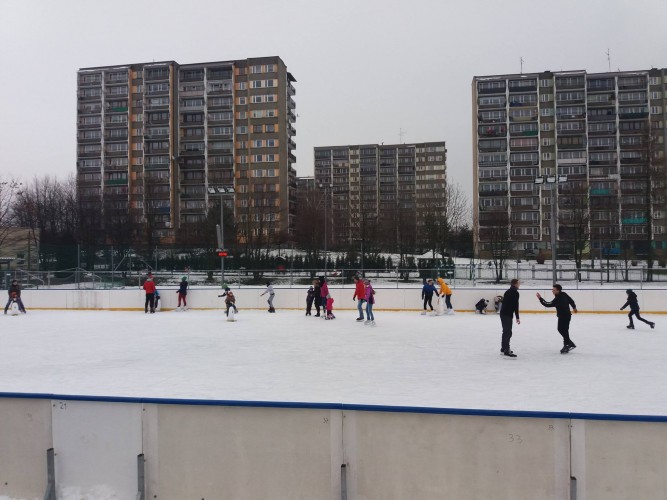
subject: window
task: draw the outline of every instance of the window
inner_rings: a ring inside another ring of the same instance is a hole
[[[262,86],[262,80],[255,80],[251,81],[251,88],[261,88]]]
[[[552,87],[553,85],[553,80],[551,79],[541,79],[540,82],[540,87]]]
[[[247,103],[247,98],[245,97],[239,97],[238,100],[238,104],[241,105],[246,105]],[[254,99],[253,102],[255,102]]]
[[[660,106],[651,106],[650,111],[651,114],[662,114],[662,107]]]
[[[270,80],[265,80],[264,85],[266,87],[272,87],[276,86],[277,81],[272,79],[268,79]]]
[[[237,126],[236,131],[237,134],[247,134],[248,132],[248,127],[246,126]]]
[[[542,108],[540,111],[540,113],[542,117],[546,117],[553,116],[554,114],[554,109],[552,108]]]
[[[553,94],[541,94],[540,99],[541,102],[549,102],[553,101]]]
[[[237,90],[246,90],[247,88],[247,82],[239,82],[236,84]]]

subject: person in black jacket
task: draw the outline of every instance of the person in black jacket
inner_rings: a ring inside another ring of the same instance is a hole
[[[7,311],[11,304],[13,300],[16,300],[20,311],[25,315],[26,311],[21,298],[21,288],[16,279],[14,279],[11,284],[8,290],[8,301],[4,309],[4,314],[7,314]]]
[[[569,337],[569,327],[571,319],[570,305],[574,313],[577,313],[576,305],[572,298],[566,293],[562,291],[562,285],[556,284],[551,288],[555,298],[550,302],[544,300],[539,293],[535,293],[542,306],[556,308],[558,323],[557,329],[563,338],[564,345],[560,352],[564,354],[577,347]]]
[[[313,286],[311,285],[308,290],[307,292],[306,303],[306,311],[305,315],[307,316],[311,316],[312,314],[311,313],[313,302],[315,298],[315,290]],[[318,311],[319,313],[319,309],[318,307]]]
[[[628,305],[630,308],[630,313],[628,314],[629,322],[628,329],[634,329],[633,319],[632,316],[635,315],[637,319],[649,325],[652,330],[655,326],[655,323],[646,320],[641,317],[639,313],[640,308],[638,303],[637,294],[630,289],[627,289],[626,292],[627,296],[627,300],[625,304],[619,310],[624,310]]]
[[[519,291],[520,283],[518,279],[512,279],[511,286],[504,294],[502,304],[500,311],[500,316],[502,327],[502,332],[501,351],[505,356],[514,357],[518,357],[510,349],[510,340],[512,336],[512,326],[513,314],[516,318],[516,323],[520,325],[519,310]]]

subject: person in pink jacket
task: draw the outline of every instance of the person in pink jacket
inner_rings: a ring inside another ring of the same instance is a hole
[[[326,311],[327,299],[328,294],[329,296],[328,284],[327,286],[326,280],[324,276],[319,276],[320,288],[320,303],[323,310],[323,316],[325,319],[327,314],[324,314],[324,311]]]
[[[328,320],[335,319],[335,317],[333,313],[333,305],[334,301],[333,297],[329,294],[326,298],[326,319]]]
[[[373,288],[369,279],[364,279],[365,287],[365,292],[364,299],[366,302],[366,320],[363,324],[375,326],[374,316],[372,309],[375,302],[374,298],[375,292]]]

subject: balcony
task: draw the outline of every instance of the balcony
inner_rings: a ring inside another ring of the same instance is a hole
[[[582,77],[574,77],[556,78],[555,82],[555,86],[558,91],[563,90],[584,89],[586,85],[585,77],[581,76]]]
[[[295,163],[296,163],[297,160],[295,155],[294,154],[290,152],[288,155],[290,162]]]
[[[296,134],[296,130],[290,125],[288,129],[288,133],[290,137],[295,136]]]
[[[106,113],[127,113],[128,109],[127,105],[123,106],[117,106],[109,105],[106,109]]]
[[[296,121],[296,117],[293,111],[290,110],[288,113],[288,117],[290,122],[291,123]]]
[[[594,110],[589,110],[588,115],[588,120],[592,122],[599,121],[615,121],[616,117],[615,108],[597,108]]]
[[[287,92],[289,96],[295,96],[296,92],[295,88],[293,87],[291,83],[288,83],[287,88]]]
[[[170,70],[167,68],[162,68],[158,69],[144,69],[144,81],[147,82],[168,80],[170,75]]]
[[[105,180],[105,186],[110,186],[127,185],[128,183],[128,179],[126,178],[124,179],[109,179]]]
[[[647,87],[647,82],[645,77],[642,76],[638,77],[632,77],[628,78],[626,77],[622,77],[618,79],[618,86],[619,90],[645,90]]]
[[[618,116],[620,120],[629,119],[638,119],[645,118],[649,116],[649,111],[647,107],[640,108],[619,108]]]
[[[478,82],[478,95],[501,94],[506,94],[506,86],[504,81],[502,82]]]
[[[587,85],[587,93],[610,92],[615,92],[615,83],[614,79],[602,79],[600,80],[588,80]]]

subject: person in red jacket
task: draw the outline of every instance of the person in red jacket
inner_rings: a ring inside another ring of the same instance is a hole
[[[156,287],[152,277],[148,276],[143,286],[143,288],[146,294],[145,307],[145,313],[148,313],[150,306],[150,312],[153,313],[155,312],[155,295]]]
[[[335,317],[333,313],[333,306],[334,300],[333,298],[329,293],[326,298],[326,319],[328,320],[335,319]]]
[[[353,300],[357,300],[359,316],[356,320],[359,321],[364,321],[363,305],[364,301],[365,293],[365,286],[363,281],[360,276],[354,275],[355,285],[355,292],[353,296]]]

